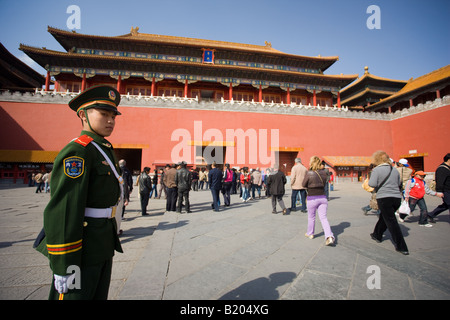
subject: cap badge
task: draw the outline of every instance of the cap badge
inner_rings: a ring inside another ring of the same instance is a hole
[[[108,94],[110,99],[113,100],[117,99],[116,98],[116,95],[114,91],[112,90],[110,90]]]

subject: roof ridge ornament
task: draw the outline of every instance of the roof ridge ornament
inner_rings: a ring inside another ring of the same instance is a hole
[[[137,36],[139,32],[137,31],[139,31],[139,27],[135,27],[134,29],[132,25],[130,32],[132,36]]]
[[[269,48],[272,48],[272,46],[271,42],[265,41],[265,46]]]

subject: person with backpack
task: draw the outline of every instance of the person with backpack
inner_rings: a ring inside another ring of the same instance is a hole
[[[418,205],[420,210],[419,225],[427,227],[432,227],[432,225],[428,223],[428,213],[426,203],[424,197],[425,193],[426,194],[434,196],[443,197],[443,193],[437,192],[430,189],[426,184],[424,180],[426,174],[422,171],[416,171],[413,178],[407,181],[405,188],[405,200],[408,202],[411,212],[414,210],[416,205]],[[400,213],[399,215],[401,220],[399,221],[404,221],[407,215]]]
[[[34,179],[36,183],[37,187],[35,193],[42,192],[42,191],[44,188],[44,183],[43,176],[44,176],[43,172],[39,172],[39,173],[35,175]]]
[[[402,188],[404,189],[406,185],[406,183],[410,180],[413,175],[413,170],[410,166],[407,159],[406,159],[403,158],[398,161],[397,166],[396,168],[400,175],[402,182]]]

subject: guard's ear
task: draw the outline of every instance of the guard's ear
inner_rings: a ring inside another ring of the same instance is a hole
[[[77,115],[80,119],[83,126],[87,121],[87,117],[86,116],[87,110],[83,109],[79,110]]]
[[[86,110],[82,109],[78,111],[77,115],[81,120],[82,118],[82,120],[86,118]]]

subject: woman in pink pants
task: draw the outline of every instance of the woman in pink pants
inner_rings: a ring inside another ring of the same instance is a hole
[[[327,211],[328,203],[324,188],[328,178],[325,170],[321,169],[322,163],[318,156],[313,156],[310,160],[309,170],[305,176],[303,183],[303,187],[307,188],[307,194],[308,226],[305,236],[312,240],[314,237],[316,210],[321,222],[325,235],[326,241],[326,245],[334,245],[334,236],[331,230],[330,225],[327,219]]]

